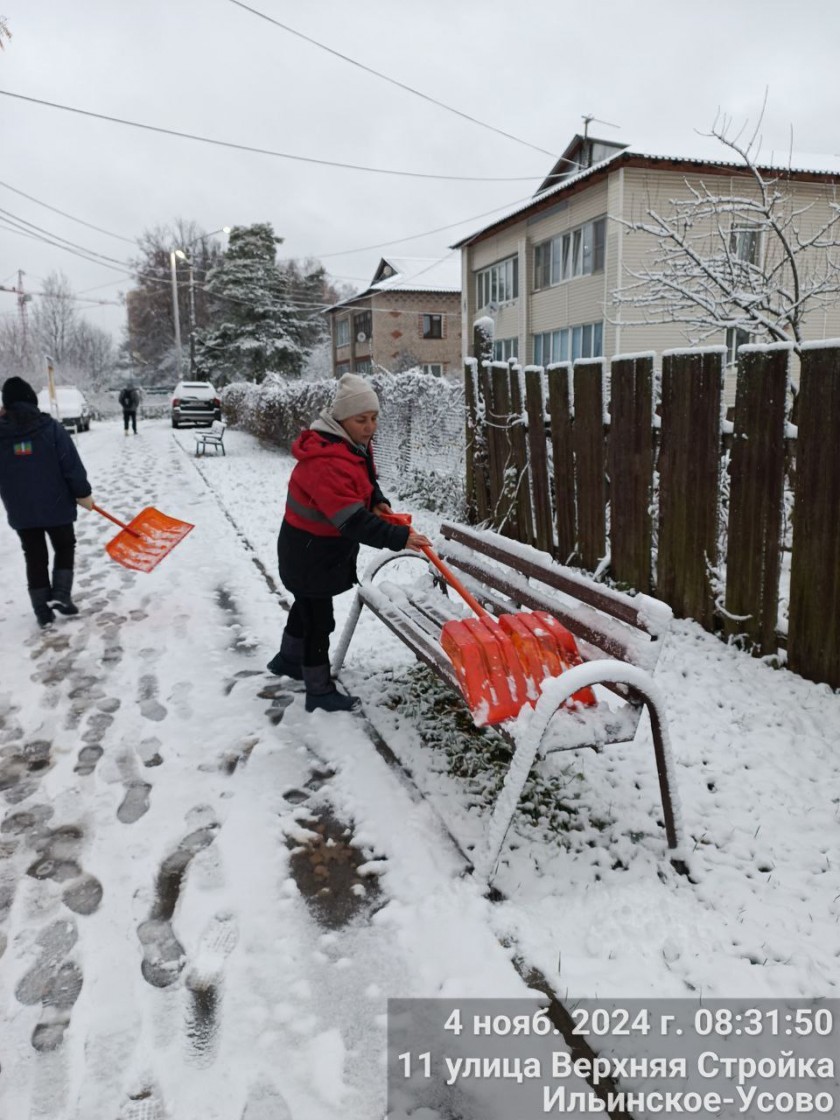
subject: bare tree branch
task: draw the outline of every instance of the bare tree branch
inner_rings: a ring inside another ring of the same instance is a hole
[[[758,162],[762,113],[755,127],[745,139],[746,124],[735,133],[730,119],[720,114],[709,134],[738,157],[746,187],[722,192],[698,180],[685,179],[685,194],[667,200],[667,211],[650,199],[643,219],[621,221],[628,234],[643,234],[651,243],[644,266],[625,270],[631,281],[612,293],[615,306],[637,308],[642,318],[634,322],[619,312],[622,325],[678,323],[684,326],[692,342],[734,329],[760,341],[793,341],[798,350],[808,314],[840,301],[840,207],[827,189],[824,199],[806,202],[795,196],[791,170],[768,173]]]

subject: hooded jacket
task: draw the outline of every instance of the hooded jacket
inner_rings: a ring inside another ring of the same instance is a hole
[[[13,529],[48,528],[75,522],[77,515],[76,499],[90,495],[91,491],[86,472],[73,441],[61,424],[29,403],[15,403],[0,419],[0,497],[6,509],[9,524]]]
[[[387,523],[371,512],[372,507],[386,500],[378,487],[372,450],[353,445],[346,436],[330,430],[328,424],[316,421],[316,427],[303,432],[293,445],[292,454],[297,461],[290,478],[285,514],[278,540],[278,560],[280,577],[285,587],[297,597],[327,597],[349,590],[356,581],[356,562],[360,543],[400,552],[408,540],[409,528]]]

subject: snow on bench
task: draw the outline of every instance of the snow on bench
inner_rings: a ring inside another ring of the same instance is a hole
[[[497,728],[515,748],[511,763],[482,844],[473,855],[475,873],[488,883],[494,878],[506,836],[535,758],[559,751],[633,741],[644,709],[649,712],[666,836],[675,868],[685,871],[681,825],[663,699],[651,676],[672,618],[670,606],[647,595],[624,595],[552,560],[551,556],[492,532],[446,522],[440,527],[445,542],[438,552],[485,607],[496,615],[527,609],[548,611],[574,634],[586,662],[542,683],[540,699]],[[396,559],[414,558],[427,563],[421,554],[409,551],[375,558],[362,579],[334,657],[333,673],[341,669],[363,607],[367,607],[449,686],[460,695],[456,674],[439,641],[444,622],[471,615],[460,599],[449,599],[438,577],[407,585],[375,580],[381,570]],[[613,694],[613,701],[600,700],[594,708],[560,709],[575,692],[586,685],[601,685]]]

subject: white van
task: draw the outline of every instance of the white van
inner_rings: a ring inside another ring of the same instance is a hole
[[[88,404],[83,394],[74,386],[56,386],[57,411],[54,410],[47,387],[41,389],[38,395],[38,406],[40,410],[54,416],[67,428],[73,428],[78,432],[85,432],[89,430],[91,419],[91,412]]]

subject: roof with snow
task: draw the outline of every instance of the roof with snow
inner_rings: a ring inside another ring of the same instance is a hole
[[[530,200],[512,207],[492,222],[455,243],[453,249],[461,248],[522,214],[536,209],[589,179],[597,179],[622,165],[659,166],[663,170],[735,169],[746,171],[743,159],[714,136],[694,133],[677,145],[664,147],[661,142],[649,142],[644,138],[632,145],[578,135],[574,136]],[[812,181],[840,179],[840,155],[796,153],[789,149],[766,151],[742,138],[743,147],[748,147],[753,164],[762,171],[781,172],[792,178]]]
[[[461,293],[461,263],[458,254],[450,253],[445,258],[403,257],[382,258],[367,289],[334,305],[326,310],[330,310],[354,303],[361,298],[386,291],[421,292],[440,292]]]

